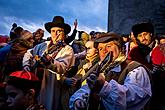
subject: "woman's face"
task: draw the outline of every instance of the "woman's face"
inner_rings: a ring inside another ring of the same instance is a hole
[[[87,54],[86,55],[87,57],[91,57],[95,55],[97,50],[96,49],[95,47],[94,49],[94,42],[92,41],[88,41],[85,45],[85,46],[87,50]]]

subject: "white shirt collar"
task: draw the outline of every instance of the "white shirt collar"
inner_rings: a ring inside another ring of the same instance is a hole
[[[121,72],[121,65],[118,65],[114,68],[110,70],[116,72]]]

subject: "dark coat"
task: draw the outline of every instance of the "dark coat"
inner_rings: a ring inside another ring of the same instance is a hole
[[[2,76],[2,80],[12,72],[16,71],[21,70],[23,69],[22,64],[23,57],[27,50],[31,48],[32,48],[32,47],[31,43],[23,39],[16,39],[11,45],[10,49],[7,54],[4,58],[3,66],[2,66],[1,70]]]

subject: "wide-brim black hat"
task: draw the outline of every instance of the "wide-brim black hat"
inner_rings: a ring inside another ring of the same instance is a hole
[[[121,40],[121,37],[117,34],[113,32],[108,32],[110,33],[104,33],[100,34],[100,37],[94,40],[94,47],[97,48],[99,43],[107,43],[114,40],[118,41],[120,44]]]
[[[64,18],[60,16],[56,16],[54,17],[52,22],[45,23],[45,29],[50,33],[51,32],[51,28],[54,27],[59,27],[64,29],[65,34],[68,34],[71,30],[71,29],[70,25],[65,23],[64,20]]]
[[[147,32],[152,33],[153,36],[154,34],[154,27],[152,23],[148,22],[142,22],[144,23],[139,23],[132,26],[132,31],[135,37],[139,36],[137,35],[143,32]]]

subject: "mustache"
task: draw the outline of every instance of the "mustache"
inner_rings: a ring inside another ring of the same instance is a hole
[[[142,42],[145,41],[149,41],[147,39],[143,39]]]

